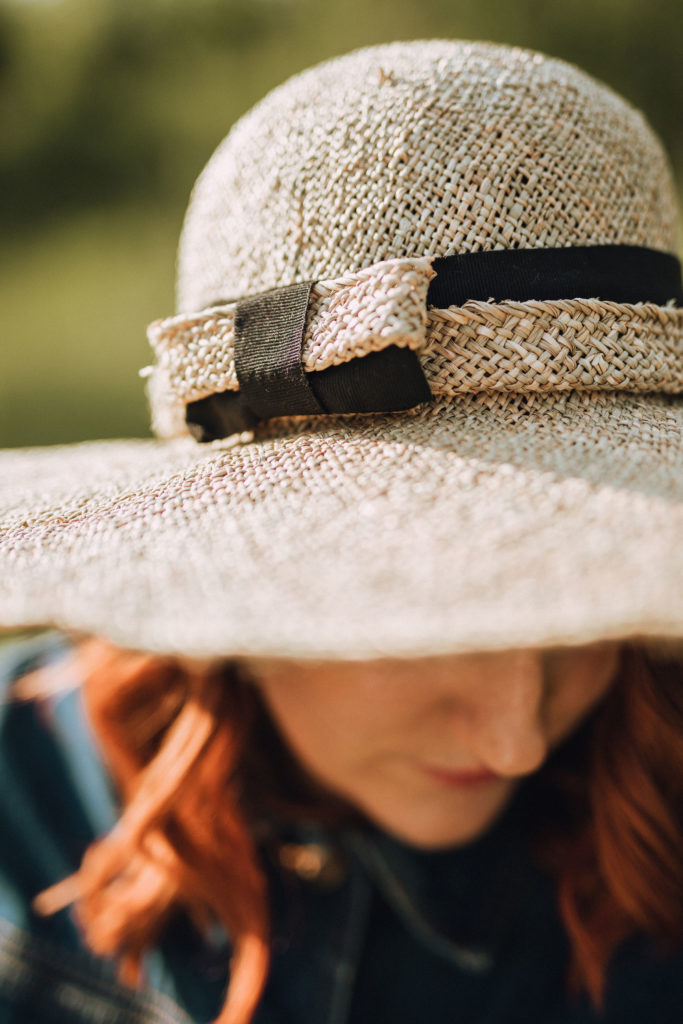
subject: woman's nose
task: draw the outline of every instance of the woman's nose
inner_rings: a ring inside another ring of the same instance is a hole
[[[463,737],[477,762],[502,776],[515,776],[529,774],[541,766],[547,754],[548,744],[543,714],[544,677],[541,651],[525,650],[496,655],[485,667],[485,678],[481,679],[467,717],[467,728]]]

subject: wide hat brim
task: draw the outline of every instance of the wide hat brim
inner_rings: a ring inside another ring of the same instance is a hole
[[[585,643],[605,638],[679,636],[683,633],[683,405],[675,396],[576,391],[551,395],[480,394],[441,400],[408,413],[270,422],[255,439],[197,444],[193,439],[109,441],[5,452],[0,459],[0,621],[5,629],[48,625],[106,637],[124,647],[197,657],[264,656],[336,659],[427,656],[468,651]]]

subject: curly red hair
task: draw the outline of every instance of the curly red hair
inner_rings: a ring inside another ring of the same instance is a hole
[[[182,907],[201,930],[217,918],[226,928],[232,944],[231,979],[225,1004],[215,1024],[248,1024],[263,990],[269,965],[268,895],[254,840],[254,824],[260,814],[276,813],[341,823],[355,816],[354,810],[312,784],[286,750],[256,694],[238,667],[227,662],[191,665],[172,658],[122,651],[101,640],[89,640],[76,648],[76,668],[83,680],[86,705],[105,760],[119,788],[123,808],[116,830],[89,847],[78,873],[39,896],[37,906],[46,913],[75,900],[88,943],[97,954],[118,956],[123,980],[137,983],[143,952],[155,943],[173,911]],[[535,852],[556,879],[560,912],[571,943],[570,986],[586,988],[596,1006],[601,1002],[609,960],[619,943],[640,930],[672,948],[683,940],[683,898],[680,867],[683,857],[683,671],[678,659],[648,655],[643,648],[624,646],[618,678],[601,705],[537,775]]]

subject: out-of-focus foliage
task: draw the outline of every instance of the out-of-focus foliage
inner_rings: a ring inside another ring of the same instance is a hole
[[[308,65],[359,46],[396,39],[442,37],[490,39],[528,46],[571,60],[607,82],[643,109],[664,139],[680,174],[683,167],[683,20],[679,0],[423,0],[53,0],[0,0],[0,223],[3,232],[0,307],[3,311],[2,442],[10,444],[42,443],[145,431],[146,413],[136,369],[147,361],[143,325],[172,309],[173,251],[186,199],[195,176],[233,121],[274,85]]]

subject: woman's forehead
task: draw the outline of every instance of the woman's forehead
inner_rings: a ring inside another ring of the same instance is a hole
[[[420,657],[402,658],[379,657],[374,659],[300,659],[269,657],[238,658],[237,664],[253,675],[286,675],[293,673],[309,675],[345,675],[397,673],[438,672],[453,668],[504,664],[523,659],[530,661],[549,660],[555,657],[576,655],[615,649],[619,641],[604,640],[591,644],[573,646],[561,645],[551,645],[540,647],[511,648],[500,650],[461,652]]]

